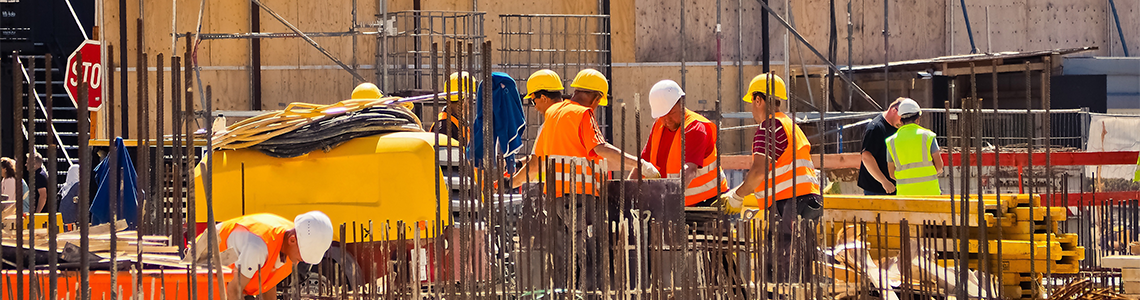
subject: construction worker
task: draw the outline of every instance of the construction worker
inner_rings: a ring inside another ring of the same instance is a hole
[[[477,87],[475,79],[466,72],[457,72],[450,75],[445,91],[458,92],[458,94],[448,96],[448,104],[438,115],[436,122],[434,122],[428,131],[441,133],[459,141],[461,146],[466,146],[470,138],[470,129],[466,120],[467,108],[467,103],[473,99],[475,91]]]
[[[243,216],[217,223],[219,248],[222,265],[230,265],[236,272],[226,287],[227,299],[243,299],[247,296],[258,296],[262,299],[277,299],[276,285],[292,273],[295,263],[319,264],[330,247],[333,236],[333,229],[331,221],[323,212],[312,211],[296,216],[293,222],[276,215],[264,213]],[[198,236],[196,261],[204,262],[207,251],[206,234]],[[232,254],[226,252],[236,252],[236,261]]]
[[[864,191],[864,195],[894,195],[896,191],[895,180],[885,173],[887,166],[887,154],[885,141],[887,137],[895,134],[899,125],[898,104],[902,98],[898,99],[889,106],[885,111],[874,118],[866,125],[862,141],[860,157],[861,163],[857,179],[857,185]]]
[[[562,92],[564,89],[560,76],[552,70],[544,69],[535,72],[529,76],[526,82],[527,86],[527,93],[523,98],[532,100],[535,107],[539,114],[544,114],[553,104],[563,101]],[[513,188],[518,188],[529,179],[538,181],[538,177],[527,178],[526,172],[534,167],[537,173],[540,162],[537,156],[531,155],[524,163],[522,167],[511,179]],[[537,136],[541,136],[542,129],[545,124],[541,124],[539,128]],[[534,147],[538,145],[537,140]],[[533,148],[531,154],[535,153]]]
[[[773,235],[776,239],[777,259],[773,262],[783,262],[768,266],[767,271],[772,272],[774,282],[806,282],[809,277],[789,278],[789,265],[810,265],[816,256],[811,254],[798,255],[800,262],[791,262],[791,249],[796,248],[792,243],[808,243],[806,249],[816,249],[814,230],[800,231],[796,239],[792,239],[798,217],[810,222],[818,220],[822,215],[822,200],[815,168],[810,156],[810,145],[806,136],[795,122],[781,111],[781,101],[788,101],[787,88],[782,78],[771,73],[757,75],[751,80],[748,91],[742,100],[750,103],[754,120],[759,124],[754,140],[751,166],[743,182],[720,197],[727,213],[739,213],[745,196],[755,194],[759,207],[766,209],[768,220],[775,222]]]
[[[886,139],[888,165],[890,176],[896,179],[898,195],[941,195],[938,176],[944,165],[936,139],[935,133],[917,124],[922,114],[919,105],[913,99],[903,98],[898,105],[898,112],[901,124],[896,133]]]
[[[641,153],[642,159],[647,160],[660,170],[664,170],[668,177],[683,177],[686,188],[684,201],[686,206],[710,206],[717,200],[720,193],[728,190],[725,176],[717,164],[717,150],[716,146],[717,134],[716,125],[703,116],[683,107],[682,100],[686,94],[674,80],[662,80],[655,84],[649,92],[651,115],[655,120],[648,141]],[[684,149],[680,133],[683,125],[684,131]]]
[[[383,97],[383,95],[379,88],[373,83],[366,82],[360,84],[356,87],[354,89],[351,94],[351,99],[357,100],[358,99],[379,99]]]
[[[584,274],[596,274],[597,259],[586,254],[598,249],[587,250],[587,239],[587,224],[605,224],[606,220],[594,220],[586,217],[597,215],[585,210],[595,206],[607,169],[617,169],[623,165],[630,170],[639,169],[647,178],[659,178],[660,174],[652,164],[626,153],[605,141],[595,120],[593,107],[605,104],[608,81],[599,71],[587,68],[578,73],[571,85],[575,89],[572,99],[553,104],[546,110],[544,127],[536,141],[535,154],[546,163],[542,172],[550,177],[545,178],[547,195],[554,199],[547,206],[557,225],[561,224],[551,237],[554,241],[553,260],[556,288],[569,288],[564,285],[577,269],[582,277],[574,282],[582,283],[581,289],[596,289],[596,278]],[[524,176],[538,178],[538,168],[529,168]],[[571,255],[577,256],[578,266],[568,267]],[[572,254],[565,249],[576,249]]]

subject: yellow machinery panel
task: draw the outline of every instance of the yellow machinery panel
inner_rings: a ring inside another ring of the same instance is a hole
[[[273,213],[289,219],[306,211],[319,210],[327,214],[335,225],[346,223],[368,224],[369,220],[378,226],[386,221],[407,223],[436,220],[436,166],[434,134],[423,132],[401,132],[352,139],[326,152],[317,150],[303,156],[291,158],[275,158],[253,149],[215,151],[213,161],[213,198],[215,221],[221,221],[246,214],[259,213]],[[205,192],[200,164],[195,171],[196,221],[202,223],[207,221]],[[445,225],[449,216],[448,188],[441,176],[438,188],[441,198],[439,211]]]

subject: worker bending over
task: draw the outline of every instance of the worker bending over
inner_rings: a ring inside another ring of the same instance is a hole
[[[781,102],[788,100],[785,83],[778,75],[769,73],[759,75],[752,79],[743,101],[751,103],[753,118],[759,125],[754,140],[751,166],[742,184],[720,196],[728,213],[739,213],[745,196],[755,194],[759,207],[766,208],[769,221],[779,222],[773,234],[776,238],[777,259],[767,268],[775,282],[806,282],[808,271],[803,278],[790,278],[788,268],[792,266],[812,265],[815,255],[810,254],[796,255],[802,261],[790,262],[793,243],[792,237],[798,216],[807,221],[817,221],[822,215],[822,200],[815,168],[810,156],[811,147],[806,136],[795,122],[780,110]],[[808,243],[807,249],[816,249],[814,230],[805,230],[795,239],[794,243]]]
[[[534,72],[526,81],[527,89],[527,93],[523,98],[533,101],[533,105],[540,115],[545,115],[546,111],[553,105],[559,102],[563,101],[562,92],[565,89],[559,75],[553,71],[548,69],[545,69]],[[539,180],[538,176],[527,178],[527,171],[534,167],[534,172],[538,172],[538,166],[541,162],[536,155],[532,155],[527,158],[522,167],[511,179],[513,188],[518,188],[528,180]],[[537,136],[541,136],[544,124],[540,125]],[[531,153],[534,154],[538,144],[537,141],[533,146]]]
[[[861,162],[857,181],[857,185],[864,191],[864,195],[896,195],[896,181],[885,173],[887,169],[887,154],[885,141],[887,137],[895,134],[899,125],[898,105],[902,98],[898,99],[888,107],[885,111],[874,118],[867,124],[864,132],[860,156]]]
[[[652,116],[655,120],[647,143],[641,153],[642,159],[649,161],[659,170],[663,170],[668,177],[685,179],[685,206],[710,206],[718,199],[718,195],[728,190],[725,176],[717,164],[717,132],[716,125],[703,116],[683,107],[682,100],[686,94],[674,80],[661,80],[651,88],[649,95]],[[684,135],[683,141],[681,133],[682,124]]]
[[[445,92],[458,92],[458,94],[450,95],[446,98],[449,100],[446,107],[439,113],[436,122],[434,122],[428,131],[441,133],[459,141],[460,145],[465,147],[470,139],[470,132],[469,123],[466,119],[468,102],[472,100],[477,87],[475,79],[466,72],[457,72],[451,74],[446,84]]]
[[[230,265],[236,271],[232,280],[226,284],[227,299],[242,299],[246,296],[258,296],[262,299],[277,299],[276,285],[292,273],[295,263],[302,262],[318,265],[331,245],[333,234],[332,223],[326,215],[318,211],[312,211],[297,216],[292,222],[279,216],[266,213],[247,215],[217,223],[219,248],[222,258],[222,265]],[[203,233],[198,238],[197,262],[204,261],[207,234]],[[230,255],[226,252],[236,252],[236,260]]]
[[[890,176],[896,179],[898,195],[941,195],[938,174],[942,171],[944,164],[936,138],[935,133],[917,124],[922,114],[919,105],[914,100],[907,98],[902,98],[898,106],[898,111],[902,125],[895,134],[886,139]]]

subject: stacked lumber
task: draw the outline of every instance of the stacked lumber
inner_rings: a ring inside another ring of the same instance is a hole
[[[140,237],[137,231],[126,230],[127,224],[123,219],[115,223],[115,240],[111,238],[111,224],[103,224],[89,227],[88,238],[88,257],[93,266],[108,265],[111,261],[111,246],[115,246],[115,260],[122,262],[139,262],[140,256],[144,265],[160,266],[178,268],[187,268],[185,264],[179,263],[181,259],[178,247],[171,244],[170,238],[166,236],[144,235]],[[80,249],[82,237],[79,230],[74,230],[60,233],[56,235],[57,248],[55,253],[50,253],[49,242],[49,234],[46,229],[36,229],[34,238],[28,237],[31,232],[24,230],[24,239],[22,247],[24,251],[34,249],[38,257],[42,255],[58,255],[60,263],[78,263],[83,255]],[[0,242],[5,251],[16,251],[20,249],[17,239],[18,230],[9,227],[3,230]]]
[[[1123,288],[1124,296],[1130,299],[1136,299],[1140,298],[1140,255],[1121,255],[1117,256],[1108,256],[1101,259],[1101,266],[1107,268],[1121,269],[1121,284]]]
[[[866,227],[864,242],[870,255],[878,259],[897,256],[904,243],[933,253],[940,267],[956,267],[960,251],[965,253],[967,267],[973,270],[981,269],[980,260],[988,261],[988,268],[1001,284],[1007,298],[1031,298],[1039,295],[1039,281],[1043,273],[1074,274],[1079,272],[1079,261],[1085,258],[1084,247],[1079,246],[1077,234],[1060,233],[1057,223],[1067,219],[1067,211],[1062,207],[1042,207],[1039,195],[1017,194],[999,196],[983,195],[981,202],[983,209],[978,211],[978,199],[969,199],[965,226],[968,248],[961,251],[962,201],[946,195],[917,197],[836,195],[827,197],[824,207],[824,222],[832,222],[831,233],[840,233],[847,227]],[[903,220],[907,222],[910,234],[905,242],[900,233]],[[982,243],[988,247],[988,256],[983,259]]]

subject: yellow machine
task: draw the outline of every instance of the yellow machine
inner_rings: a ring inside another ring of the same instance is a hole
[[[253,149],[223,150],[214,152],[214,157],[203,160],[213,165],[213,199],[215,220],[220,221],[251,213],[272,213],[287,217],[313,210],[320,210],[328,215],[335,224],[356,222],[360,224],[403,221],[407,222],[430,221],[436,218],[436,175],[434,134],[425,132],[399,132],[352,139],[328,151],[315,151],[299,157],[287,158],[272,157]],[[195,169],[196,222],[206,223],[206,200],[200,167]],[[449,215],[448,188],[440,177],[440,214],[445,222]]]

